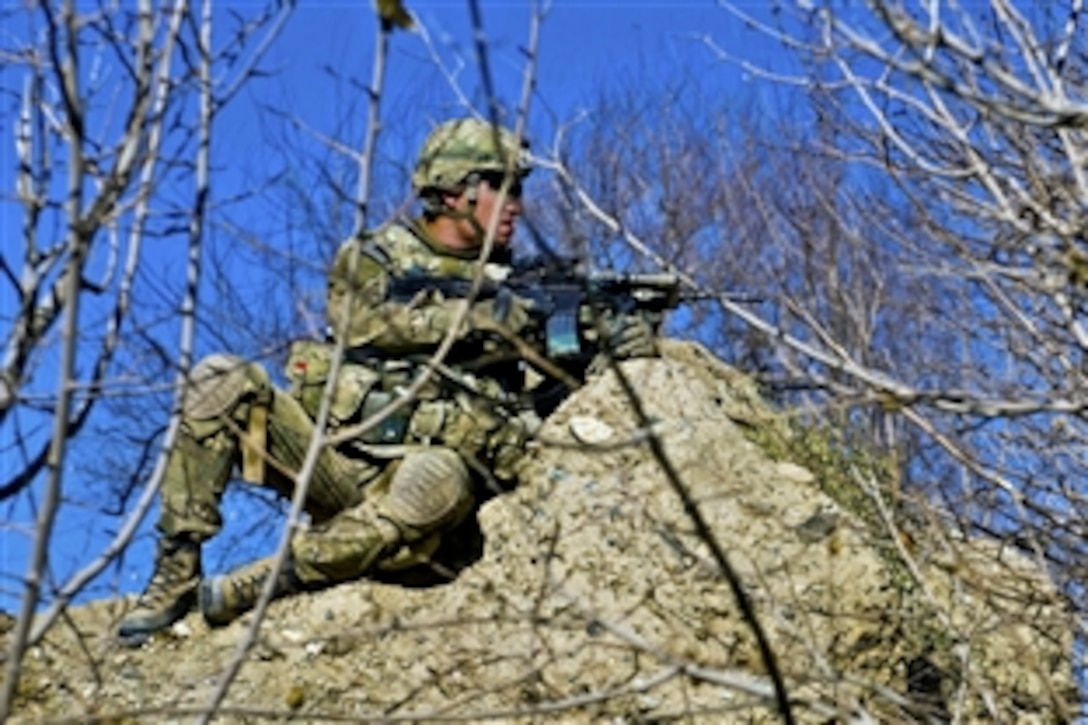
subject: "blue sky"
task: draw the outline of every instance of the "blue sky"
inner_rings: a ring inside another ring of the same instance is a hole
[[[718,62],[697,38],[703,34],[732,49],[756,41],[713,2],[597,2],[590,0],[556,0],[545,17],[541,33],[538,76],[530,120],[530,136],[547,141],[556,128],[593,103],[599,88],[618,79],[654,79],[681,69],[697,78],[712,77],[724,89],[745,95],[738,71]],[[370,83],[375,19],[368,0],[348,2],[302,2],[261,66],[267,75],[248,86],[219,118],[215,142],[213,196],[221,200],[248,189],[281,150],[269,147],[270,130],[285,119],[267,112],[268,105],[289,113],[311,130],[302,136],[337,135],[347,108],[356,103],[355,132],[343,134],[347,142],[360,141],[365,108],[360,89]],[[421,33],[396,32],[392,40],[384,115],[385,133],[379,155],[407,164],[428,128],[443,115],[459,114],[458,100],[436,68]],[[74,501],[63,506],[55,531],[52,558],[54,576],[61,581],[87,563],[108,541],[119,522],[95,513],[94,497],[81,479],[81,458],[101,456],[101,452],[76,442],[64,485]],[[494,82],[508,107],[520,96],[531,3],[480,1]],[[447,67],[463,66],[460,77],[473,102],[479,102],[477,66],[467,2],[416,2],[406,4],[418,16]],[[4,510],[5,525],[0,528],[0,608],[11,610],[27,560],[34,513],[24,504]],[[21,212],[11,201],[15,165],[11,124],[6,119],[0,126],[0,221],[4,256],[18,264]],[[150,572],[150,520],[122,572],[106,572],[104,585],[130,591],[141,588]],[[245,531],[248,506],[231,502],[227,508],[227,531]],[[184,245],[157,245],[158,264],[179,264]],[[0,325],[8,325],[15,301],[10,288],[0,288]],[[221,18],[230,10],[247,13],[259,6],[254,2],[216,4]],[[7,66],[0,70],[0,82],[6,90],[20,88],[20,78]],[[260,219],[261,203],[233,214],[240,223]],[[35,383],[43,393],[52,390],[55,376],[44,370]],[[5,456],[0,475],[6,481],[18,466],[15,456]],[[12,22],[0,31],[4,46],[24,25]],[[22,4],[4,0],[2,7],[8,13]],[[0,430],[7,451],[13,431]],[[326,68],[335,68],[342,78],[336,81]],[[5,115],[12,107],[10,97],[4,101]]]
[[[740,72],[718,61],[698,38],[707,35],[734,51],[740,46],[765,59],[756,35],[745,31],[712,0],[697,2],[607,2],[599,0],[557,0],[546,14],[541,31],[536,89],[530,116],[530,134],[535,138],[550,138],[557,124],[571,121],[602,85],[635,76],[649,80],[680,68],[701,77],[713,77],[726,86],[739,83]],[[246,102],[235,104],[223,120],[220,138],[230,138],[241,154],[261,154],[260,139],[250,128],[255,99],[288,101],[292,111],[314,128],[322,130],[353,91],[335,82],[324,69],[333,68],[362,85],[369,84],[373,59],[374,17],[367,2],[303,2],[264,66],[276,75],[251,86]],[[385,127],[391,136],[413,133],[412,142],[389,151],[410,155],[416,142],[445,107],[457,113],[457,99],[435,67],[422,34],[397,32],[393,38],[388,66]],[[491,71],[504,103],[511,108],[520,95],[525,63],[523,49],[529,36],[530,2],[481,1],[483,24],[489,47]],[[463,66],[459,77],[471,96],[479,77],[467,2],[407,2],[421,20],[429,38],[448,67]]]

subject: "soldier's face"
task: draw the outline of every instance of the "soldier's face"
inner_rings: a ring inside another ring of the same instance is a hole
[[[497,214],[497,224],[494,241],[495,246],[503,247],[509,244],[514,232],[517,220],[521,212],[521,184],[518,179],[511,183],[505,196],[500,202],[499,190],[503,181],[503,174],[500,172],[481,174],[480,181],[476,188],[476,200],[474,216],[480,227],[486,231]],[[476,246],[482,245],[484,239],[480,239],[475,227],[464,219],[465,230],[476,242]],[[466,193],[462,195],[461,202],[467,210],[469,204]]]

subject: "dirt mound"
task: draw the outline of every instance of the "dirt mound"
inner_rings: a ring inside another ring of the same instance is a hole
[[[467,528],[455,578],[442,584],[359,582],[274,603],[225,698],[217,721],[435,719],[657,722],[685,716],[694,721],[777,721],[771,672],[781,673],[799,722],[824,722],[866,712],[880,720],[971,719],[1042,722],[1063,720],[1071,693],[1072,631],[1049,582],[1026,556],[989,542],[964,540],[932,527],[898,528],[892,499],[876,482],[857,484],[890,515],[881,528],[822,493],[820,472],[770,458],[749,433],[782,423],[760,400],[751,381],[690,343],[668,343],[663,359],[630,361],[621,370],[639,394],[649,427],[642,425],[614,372],[593,380],[549,418],[517,489],[482,506],[475,538]],[[117,648],[112,635],[127,603],[113,600],[79,608],[28,654],[17,713],[24,720],[63,716],[157,721],[188,718],[207,704],[250,625],[248,619],[211,631],[195,613],[137,651]],[[719,552],[740,580],[776,658],[768,664],[720,566]],[[693,522],[691,504],[708,526],[714,546]]]

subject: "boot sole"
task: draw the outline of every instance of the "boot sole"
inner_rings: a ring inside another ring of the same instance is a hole
[[[170,608],[160,614],[143,617],[131,617],[121,622],[117,636],[119,644],[126,647],[137,647],[142,645],[154,634],[167,628],[182,618],[192,609],[196,599],[196,592],[192,592],[183,596]]]

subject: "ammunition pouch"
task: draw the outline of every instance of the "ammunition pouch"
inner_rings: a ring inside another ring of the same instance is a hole
[[[467,459],[481,462],[500,480],[508,482],[516,478],[516,466],[521,459],[527,441],[535,431],[536,426],[521,417],[513,417],[491,410],[489,406],[468,394],[460,393],[446,399],[420,402],[409,423],[408,439],[414,442],[439,445],[455,450]]]
[[[511,482],[517,478],[517,472],[525,455],[526,445],[542,424],[540,420],[532,411],[527,411],[518,416],[506,419],[501,427],[489,438],[487,455],[491,463],[491,469],[494,476],[502,482]]]
[[[420,402],[410,419],[407,434],[412,441],[426,445],[442,442],[443,433],[451,416],[455,414],[453,401],[439,399]]]
[[[340,365],[330,401],[328,428],[332,430],[361,422],[376,414],[398,397],[398,389],[403,389],[411,379],[411,369],[405,364],[387,363],[371,358],[366,364],[346,358]],[[327,385],[335,346],[329,343],[301,340],[292,343],[285,373],[291,384],[291,393],[311,417],[316,419]],[[370,444],[399,444],[404,440],[415,404],[410,402],[401,406],[359,436],[361,441]]]
[[[289,392],[302,406],[311,418],[316,418],[324,392],[331,365],[331,346],[315,341],[299,340],[291,343],[288,360],[284,372],[291,385]]]
[[[435,445],[452,449],[469,459],[480,461],[491,467],[500,479],[511,480],[514,467],[531,432],[520,418],[512,418],[496,410],[484,398],[502,399],[505,395],[500,383],[490,378],[479,378],[467,371],[458,371],[459,382],[443,379],[440,372],[421,388],[415,400],[401,405],[359,436],[358,442],[376,446]],[[402,359],[389,360],[367,347],[346,350],[332,394],[329,423],[330,430],[356,424],[372,417],[391,404],[415,380],[421,369],[422,362]],[[292,344],[286,372],[292,384],[291,392],[311,417],[316,418],[329,376],[334,345],[312,341],[299,341]]]
[[[362,434],[361,439],[365,442],[371,444],[399,444],[404,442],[412,416],[412,412],[416,405],[410,402],[400,406],[395,410],[387,414],[377,423]],[[382,390],[373,390],[365,398],[362,405],[360,419],[367,420],[375,415],[399,397],[396,392],[389,392]]]

